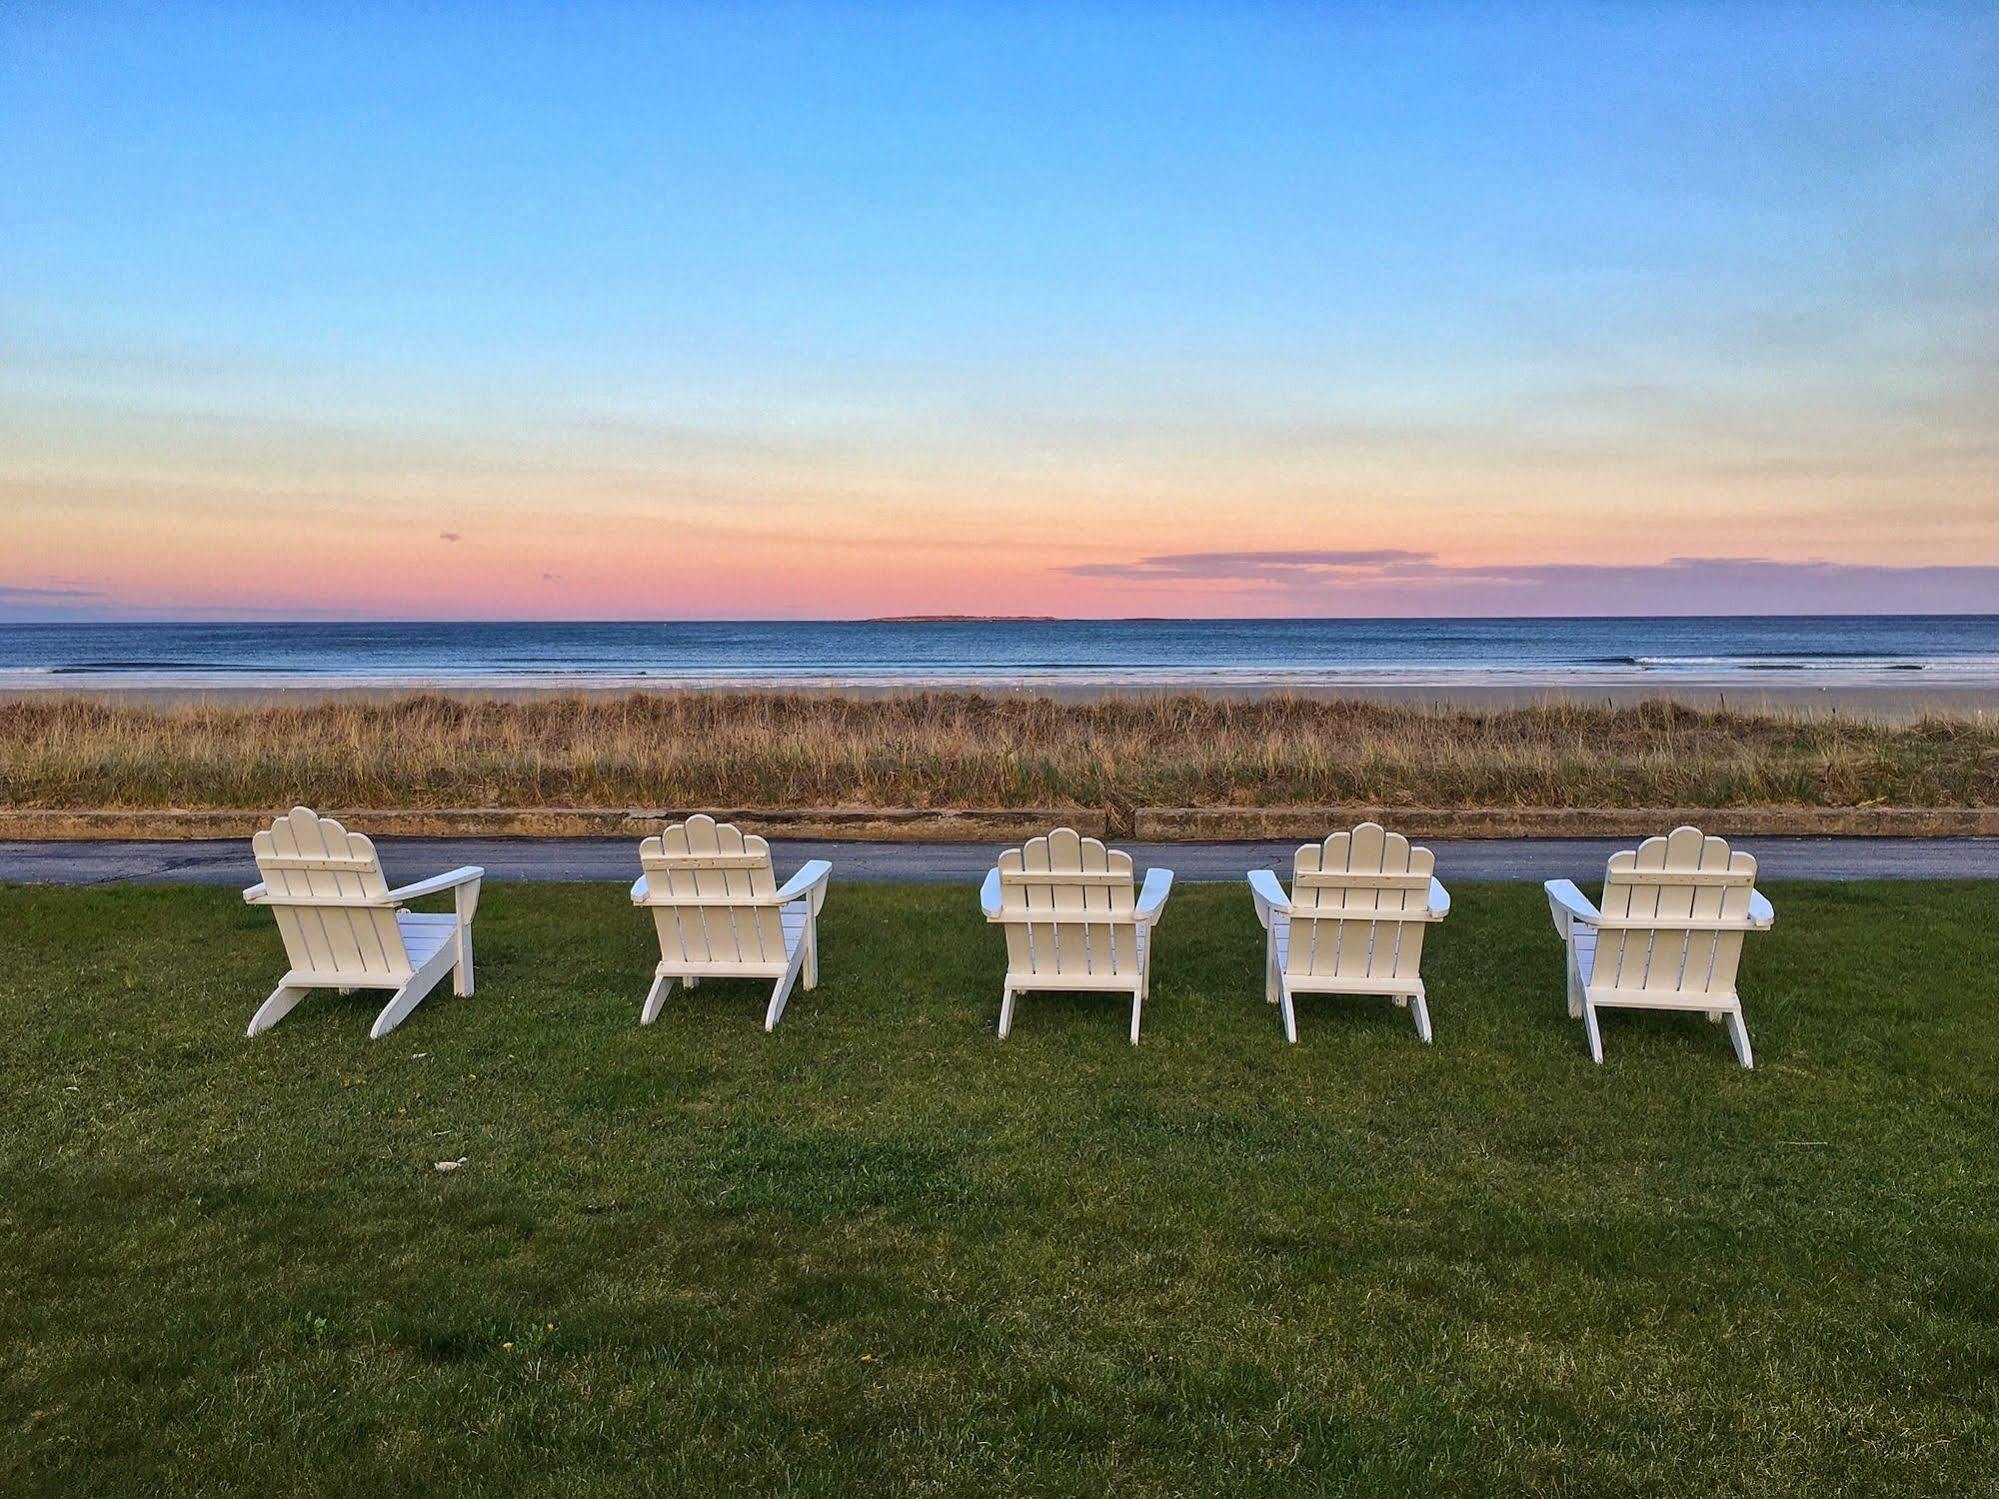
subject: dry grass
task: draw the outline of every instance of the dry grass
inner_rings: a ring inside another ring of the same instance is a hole
[[[484,703],[421,695],[384,703],[149,708],[64,699],[0,703],[0,803],[19,808],[246,808],[303,801],[353,808],[505,806],[1102,806],[1115,799],[1156,806],[1354,803],[1447,807],[1605,807],[1655,805],[1991,805],[1999,801],[1999,725],[1955,718],[1891,725],[1822,716],[1747,716],[1655,703],[1626,708],[1558,704],[1479,713],[1281,697],[1239,703],[1192,695],[1089,702],[936,693],[877,699],[684,693]]]

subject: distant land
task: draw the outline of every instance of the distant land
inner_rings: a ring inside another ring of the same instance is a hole
[[[952,622],[975,623],[1032,623],[1058,622],[1058,617],[1037,615],[939,614],[914,614],[868,618],[863,623],[935,623]]]

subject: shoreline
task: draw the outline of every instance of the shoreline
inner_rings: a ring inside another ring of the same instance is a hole
[[[1350,700],[1441,711],[1492,711],[1562,702],[1622,708],[1652,701],[1753,715],[1850,717],[1905,724],[1929,715],[1975,718],[1999,714],[1999,682],[1923,684],[1862,680],[1764,682],[1714,678],[1641,681],[1606,676],[1586,679],[1458,680],[1437,678],[1296,680],[1273,678],[1217,682],[1192,678],[1140,683],[1106,681],[831,681],[596,679],[555,682],[301,682],[89,685],[73,680],[0,686],[0,703],[80,700],[149,708],[303,706],[321,703],[385,703],[420,695],[465,702],[537,702],[560,698],[615,699],[641,694],[777,696],[870,701],[924,695],[1043,698],[1064,704],[1184,696],[1243,702],[1286,697],[1315,701]]]

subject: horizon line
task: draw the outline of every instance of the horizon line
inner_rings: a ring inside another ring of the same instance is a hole
[[[892,625],[1217,624],[1358,623],[1382,624],[1602,622],[1624,620],[1708,620],[1999,619],[1999,610],[1983,611],[1782,611],[1417,615],[1158,615],[991,616],[977,615],[817,616],[469,617],[419,617],[311,615],[190,615],[158,617],[67,619],[0,619],[0,628],[104,628],[193,626],[424,626],[487,625],[544,626],[579,625]]]

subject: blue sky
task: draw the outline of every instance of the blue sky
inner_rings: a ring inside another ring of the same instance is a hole
[[[1600,611],[1638,575],[1671,607],[1716,608],[1768,564],[1799,569],[1778,595],[1856,609],[1888,597],[1963,609],[1999,589],[1999,7],[605,7],[74,8],[15,3],[0,24],[0,489],[19,539],[0,560],[0,616],[352,613],[402,615],[842,614],[937,609],[1086,613],[1451,612],[1452,579],[1532,573],[1537,610]],[[1260,564],[1229,573],[1230,557],[1420,552],[1429,572]],[[662,565],[695,575],[662,599]]]

